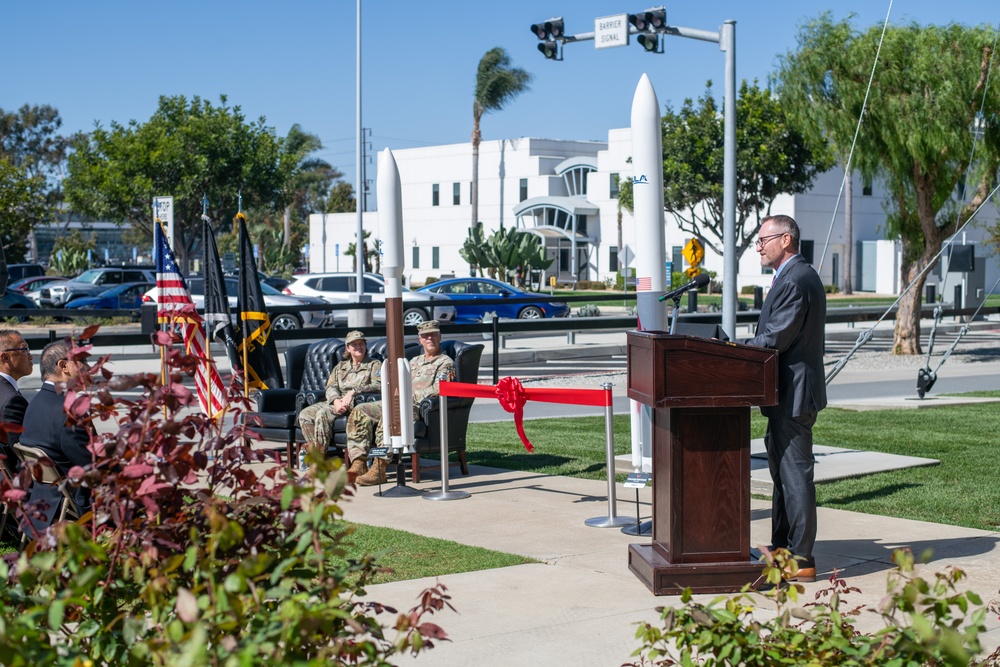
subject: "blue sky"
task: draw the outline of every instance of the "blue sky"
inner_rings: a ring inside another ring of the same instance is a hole
[[[355,180],[355,0],[216,1],[157,3],[112,1],[43,3],[9,0],[3,10],[5,34],[0,43],[0,107],[11,111],[26,103],[54,105],[60,111],[66,132],[90,129],[95,122],[146,120],[156,108],[158,95],[198,95],[216,102],[223,93],[251,119],[261,116],[283,136],[294,122],[323,139],[323,157],[343,171],[349,183]],[[368,178],[374,179],[374,153],[387,146],[395,149],[470,141],[473,88],[477,63],[486,50],[499,45],[535,77],[530,90],[500,112],[483,117],[483,139],[529,137],[606,140],[608,129],[628,126],[632,94],[642,73],[649,74],[661,103],[679,106],[685,98],[699,96],[709,78],[721,92],[724,59],[716,44],[668,37],[665,55],[645,54],[635,42],[627,47],[597,51],[589,41],[566,47],[564,62],[545,61],[528,26],[553,16],[564,15],[567,34],[590,32],[597,17],[646,9],[646,4],[593,0],[535,0],[416,2],[362,0],[363,125],[372,129],[373,156]],[[855,0],[743,2],[688,2],[666,7],[669,24],[715,31],[727,18],[737,21],[737,77],[765,81],[779,55],[794,47],[797,26],[827,9],[838,19],[853,13],[858,27],[882,24],[890,3]],[[1000,13],[981,0],[895,0],[890,17],[893,22],[997,24]]]

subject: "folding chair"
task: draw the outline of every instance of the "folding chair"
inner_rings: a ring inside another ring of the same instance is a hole
[[[81,514],[71,491],[67,486],[65,477],[58,470],[43,450],[18,443],[13,446],[16,452],[26,464],[39,464],[34,470],[34,483],[55,486],[62,495],[62,501],[58,516],[54,518],[53,523],[63,521],[67,519],[79,519]],[[22,543],[27,539],[25,535],[22,539]]]

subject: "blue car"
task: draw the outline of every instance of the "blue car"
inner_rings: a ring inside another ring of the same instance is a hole
[[[499,318],[537,319],[551,317],[567,317],[571,308],[564,302],[552,302],[540,300],[541,295],[522,291],[502,282],[486,278],[455,278],[439,281],[418,289],[417,292],[428,292],[445,295],[455,300],[456,323],[475,323],[481,321],[485,313],[494,311]],[[507,300],[521,298],[540,299],[532,302],[511,303]],[[472,303],[461,303],[471,299]]]
[[[65,307],[72,309],[137,309],[141,307],[143,294],[153,287],[153,284],[141,282],[133,282],[117,285],[93,297],[84,297],[76,298],[67,303]]]

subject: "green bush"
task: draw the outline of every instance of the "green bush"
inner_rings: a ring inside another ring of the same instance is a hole
[[[833,284],[824,284],[824,289],[827,294],[836,294],[840,291],[838,286]]]
[[[581,290],[594,290],[598,291],[607,289],[605,283],[602,281],[581,280],[577,282],[576,289]]]
[[[438,282],[439,278],[434,276],[428,276],[425,280],[423,286],[426,286],[436,282]]]
[[[741,288],[740,293],[742,295],[753,295],[756,288],[756,285],[745,285]]]
[[[986,609],[975,592],[958,592],[956,585],[966,575],[952,566],[928,580],[916,575],[913,554],[898,549],[892,556],[897,567],[888,575],[888,594],[878,609],[870,610],[845,604],[846,597],[857,590],[833,573],[830,588],[817,592],[816,601],[797,608],[790,605],[805,590],[801,585],[782,582],[782,570],[798,571],[786,550],[778,550],[770,555],[764,573],[767,583],[775,588],[765,594],[775,603],[775,613],[763,621],[754,614],[760,602],[747,588],[731,598],[719,597],[704,605],[693,601],[689,588],[681,596],[682,607],[662,607],[662,626],[641,623],[636,635],[643,645],[632,654],[640,660],[629,665],[740,665],[746,667],[769,667],[777,665],[827,665],[876,666],[967,665],[983,651],[978,638],[985,630]],[[860,634],[851,620],[864,611],[881,615],[885,627],[871,634]],[[999,665],[1000,649],[987,658],[988,664]]]
[[[340,553],[352,530],[342,528],[339,498],[350,494],[347,473],[339,460],[310,454],[308,473],[276,465],[250,467],[265,462],[264,454],[244,443],[253,437],[244,425],[223,433],[219,422],[185,409],[197,400],[179,381],[201,361],[170,347],[170,335],[158,331],[154,340],[166,349],[169,385],[160,387],[158,374],[110,375],[101,359],[69,388],[75,393],[70,418],[84,424],[115,418],[120,425],[114,433],[91,436],[96,463],[89,469],[75,468],[68,475],[71,484],[85,483],[93,491],[94,509],[75,523],[62,522],[34,538],[14,563],[0,562],[0,664],[13,667],[41,665],[318,665],[338,664],[383,665],[392,655],[421,652],[446,636],[427,616],[450,605],[443,585],[427,589],[411,612],[404,614],[365,599],[365,588],[379,568],[371,557],[334,564],[329,556]],[[15,480],[2,479],[2,498],[22,517],[33,509],[24,503],[32,471],[26,468]],[[140,401],[116,403],[110,392],[142,388]],[[232,413],[245,412],[248,403],[236,392],[230,397]],[[76,347],[73,358],[86,358],[89,347]],[[82,339],[92,338],[97,326],[83,331]],[[108,377],[106,385],[94,386],[97,377]]]

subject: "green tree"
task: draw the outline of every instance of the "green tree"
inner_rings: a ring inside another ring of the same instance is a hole
[[[793,126],[782,104],[766,90],[743,80],[736,104],[737,140],[736,247],[737,261],[752,243],[775,198],[781,194],[802,193],[810,187],[816,176],[832,166],[832,159],[822,144],[813,144]],[[695,102],[688,98],[677,113],[669,107],[662,120],[664,167],[664,204],[667,211],[674,214],[681,230],[691,234],[719,254],[723,255],[724,139],[724,119],[712,95],[709,81],[705,93]]]
[[[995,181],[1000,159],[1000,89],[985,84],[999,73],[1000,59],[993,58],[994,28],[955,25],[925,26],[910,24],[892,27],[885,33],[857,149],[858,167],[866,178],[879,178],[888,190],[886,234],[902,243],[901,282],[910,289],[900,298],[895,325],[893,350],[898,354],[920,354],[920,305],[926,277],[945,240],[985,201]],[[834,22],[827,13],[801,28],[796,52],[786,56],[781,77],[799,94],[807,96],[825,120],[859,111],[882,32],[881,24],[859,32],[847,21]],[[849,123],[827,121],[821,129],[836,146],[849,146],[854,132]],[[975,152],[976,162],[969,166],[976,133],[981,137]],[[969,201],[956,194],[968,184]],[[978,113],[985,102],[986,114]]]
[[[16,210],[20,221],[28,229],[9,228],[17,233],[9,239],[4,237],[5,249],[9,240],[15,240],[7,250],[9,258],[24,260],[24,238],[28,239],[32,257],[37,259],[37,249],[33,229],[36,225],[49,223],[57,217],[63,199],[61,186],[69,140],[58,133],[62,122],[56,109],[48,105],[34,106],[25,104],[16,112],[6,112],[0,107],[0,159],[22,172],[22,178],[34,181],[26,186],[31,192],[31,205],[21,204]],[[9,188],[13,186],[10,173],[3,176]],[[13,210],[4,208],[5,213]]]
[[[473,129],[471,139],[473,161],[472,165],[471,204],[471,217],[470,230],[478,223],[478,176],[479,148],[481,141],[480,120],[485,113],[502,110],[503,106],[528,89],[533,76],[524,69],[513,67],[510,57],[502,47],[494,47],[485,54],[479,62],[474,92],[473,113]]]
[[[874,54],[839,48],[851,38],[850,26],[845,22],[834,24],[827,12],[816,23],[807,25],[802,32],[811,34],[809,46],[800,41],[800,48],[780,58],[778,71],[774,78],[782,103],[794,118],[797,126],[815,142],[827,142],[840,164],[852,174],[845,179],[844,198],[844,267],[841,289],[844,294],[853,294],[852,273],[853,259],[852,176],[857,169],[858,157],[871,158],[863,153],[850,158],[851,149],[864,99],[860,92],[860,82],[853,82],[849,90],[834,84],[832,78],[826,78],[826,73],[838,72],[838,78],[848,71],[854,73],[871,68],[871,60]],[[857,57],[864,57],[864,62],[850,62]]]
[[[287,185],[299,165],[282,154],[283,143],[262,118],[248,124],[238,106],[229,107],[223,95],[218,107],[198,97],[164,96],[150,119],[143,124],[133,120],[126,126],[113,121],[108,130],[101,127],[74,142],[75,152],[69,157],[69,175],[65,182],[66,196],[77,211],[93,217],[128,223],[144,243],[152,238],[151,199],[158,194],[174,196],[175,253],[185,269],[200,239],[203,194],[209,201],[208,215],[214,220],[230,220],[237,209],[238,193],[242,193],[243,208],[282,211],[287,203]]]
[[[0,158],[0,239],[8,262],[14,263],[24,261],[27,247],[24,241],[31,229],[32,221],[43,220],[48,210],[44,190],[44,182],[42,178],[29,176],[24,169],[13,166],[4,158]]]

